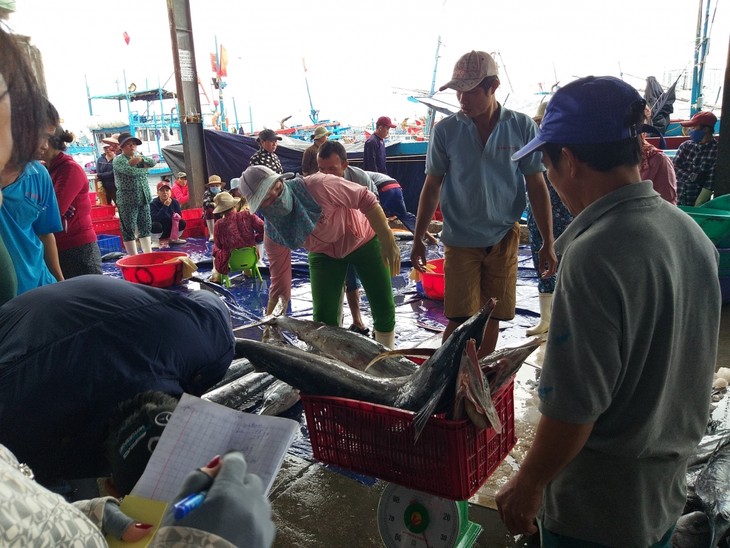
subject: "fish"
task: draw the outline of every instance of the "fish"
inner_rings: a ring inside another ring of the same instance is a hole
[[[672,548],[695,548],[700,547],[705,548],[709,545],[711,533],[707,517],[703,511],[695,511],[682,515],[677,521],[676,526],[671,538],[671,544]]]
[[[320,322],[299,319],[287,316],[277,316],[273,315],[263,319],[261,325],[278,328],[295,334],[299,340],[309,345],[316,353],[342,362],[354,368],[364,371],[372,358],[387,351],[385,346],[370,338],[341,327],[327,325]],[[369,368],[368,373],[384,377],[397,377],[411,374],[417,369],[416,364],[401,356],[392,358],[387,357],[378,362],[375,367]]]
[[[458,369],[467,341],[471,338],[481,340],[487,322],[497,300],[491,299],[480,311],[458,327],[432,356],[412,373],[405,376],[384,378],[351,367],[338,360],[310,353],[297,348],[280,347],[248,339],[236,339],[236,356],[248,358],[257,370],[266,371],[308,394],[349,398],[398,408],[415,412],[414,421],[415,439],[419,436],[430,416],[438,412],[445,412],[453,406]]]
[[[514,375],[529,356],[540,346],[546,341],[543,338],[535,337],[516,347],[509,347],[496,350],[487,356],[480,359],[479,365],[489,384],[492,393],[499,389],[510,378]]]
[[[701,502],[704,511],[707,516],[710,526],[711,535],[710,547],[714,547],[718,541],[730,527],[730,446],[724,445],[720,442],[705,467],[699,474],[695,483],[695,493]]]
[[[277,379],[273,384],[268,387],[264,393],[262,406],[258,413],[262,415],[279,415],[285,412],[295,405],[300,399],[300,391],[283,381]]]
[[[490,392],[488,383],[479,366],[475,341],[471,338],[467,344],[465,355],[469,359],[461,361],[468,375],[466,409],[467,415],[478,428],[485,428],[491,425],[497,433],[502,431],[502,424],[493,402]]]
[[[486,428],[491,425],[498,432],[502,430],[502,424],[491,397],[488,385],[479,367],[475,339],[470,339],[467,344],[461,360],[457,380],[454,408],[451,419],[460,420],[467,416],[474,425],[481,429]]]
[[[251,372],[227,384],[203,394],[203,399],[218,403],[227,407],[240,410],[250,407],[256,398],[260,399],[260,393],[266,388],[275,382],[276,378],[271,374],[264,372]]]
[[[236,359],[238,360],[233,360],[231,364],[221,380],[210,388],[208,392],[226,385],[235,380],[249,373],[253,372],[254,368],[252,364],[247,359]]]

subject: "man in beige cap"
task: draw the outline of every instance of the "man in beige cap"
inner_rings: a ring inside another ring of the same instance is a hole
[[[496,63],[487,52],[472,51],[462,56],[455,65],[452,79],[439,89],[453,88],[461,107],[459,112],[445,118],[435,127],[430,139],[426,164],[426,178],[420,197],[411,256],[413,267],[422,272],[426,271],[426,252],[423,238],[439,202],[444,219],[442,238],[445,247],[445,315],[450,319],[443,335],[443,341],[462,323],[493,297],[499,301],[487,325],[479,352],[480,357],[490,354],[496,347],[500,320],[509,321],[515,316],[517,264],[520,228],[518,222],[526,206],[525,193],[526,187],[537,225],[543,238],[543,246],[539,253],[541,276],[551,276],[555,272],[557,261],[554,251],[549,197],[540,153],[512,163],[510,155],[535,137],[538,128],[529,116],[506,109],[496,101],[495,93],[500,83]]]
[[[302,174],[305,176],[315,173],[319,170],[317,160],[317,155],[320,147],[324,142],[328,140],[328,136],[332,134],[332,132],[327,130],[327,128],[323,126],[318,126],[310,137],[313,141],[313,144],[305,150],[302,162]]]

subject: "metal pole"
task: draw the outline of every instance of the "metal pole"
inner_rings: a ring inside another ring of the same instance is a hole
[[[216,60],[216,77],[218,85],[219,100],[220,118],[219,116],[221,130],[225,132],[227,128],[225,113],[223,91],[225,85],[222,80],[221,71],[221,65],[220,52],[217,40],[217,35],[215,36]]]
[[[690,109],[690,116],[693,116],[699,109],[697,106],[701,92],[701,86],[699,69],[701,40],[702,20],[702,9],[704,0],[699,0],[696,35],[695,41],[694,60]]]
[[[232,101],[234,112],[234,116],[236,128],[237,131],[239,127],[240,128],[239,122],[237,114],[237,110],[236,106],[235,97],[234,98],[233,96]]]
[[[167,0],[168,14],[172,43],[179,113],[184,146],[185,170],[188,175],[190,191],[190,202],[192,207],[202,207],[202,197],[205,189],[206,171],[206,160],[204,143],[203,122],[197,82],[197,75],[189,0]]]

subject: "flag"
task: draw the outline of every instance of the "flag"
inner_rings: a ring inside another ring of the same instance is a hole
[[[219,57],[220,66],[219,77],[227,77],[227,51],[222,44],[220,47],[220,59]]]
[[[210,57],[212,70],[214,74],[217,74],[218,72],[216,54],[211,52]]]
[[[123,33],[123,37],[126,44],[129,45],[130,41],[130,37],[128,33],[126,31]]]

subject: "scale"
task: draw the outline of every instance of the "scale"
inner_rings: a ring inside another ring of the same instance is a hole
[[[468,501],[454,501],[418,491],[392,483],[388,483],[380,498],[377,511],[378,527],[382,540],[387,548],[470,548],[482,531],[481,526],[468,520]]]

